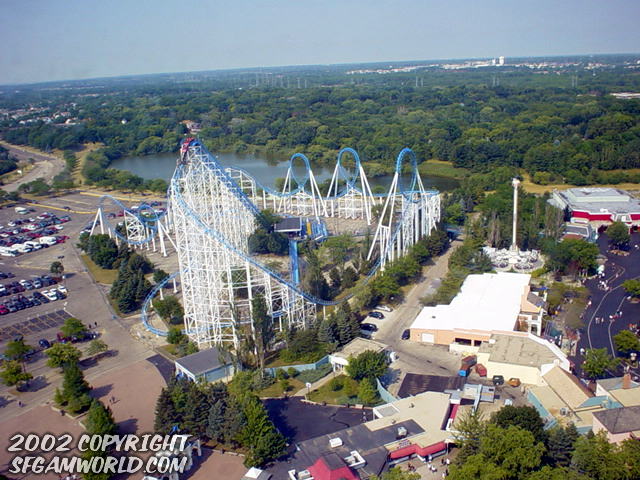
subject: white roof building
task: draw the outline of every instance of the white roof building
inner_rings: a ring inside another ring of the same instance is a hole
[[[522,312],[528,304],[530,275],[517,273],[501,272],[497,273],[486,273],[479,275],[469,275],[463,284],[459,293],[449,305],[440,305],[424,308],[411,326],[411,340],[446,345],[456,342],[466,345],[479,346],[481,342],[488,341],[493,333],[510,333],[516,329]]]

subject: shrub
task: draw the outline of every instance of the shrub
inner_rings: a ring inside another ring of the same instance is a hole
[[[278,368],[275,373],[275,376],[277,380],[286,380],[288,377],[288,375],[283,368]]]
[[[332,369],[331,365],[328,363],[322,365],[314,370],[306,370],[301,372],[297,375],[297,379],[302,382],[308,382],[313,383],[319,380],[327,375]]]
[[[329,385],[332,391],[337,391],[342,389],[344,385],[343,382],[343,378],[341,375],[330,380]]]
[[[293,378],[297,376],[298,375],[298,371],[293,367],[289,367],[287,370],[287,372],[290,378]]]

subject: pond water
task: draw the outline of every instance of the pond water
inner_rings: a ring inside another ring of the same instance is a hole
[[[289,160],[276,160],[258,156],[229,153],[211,153],[223,167],[236,166],[242,168],[252,174],[261,185],[273,188],[276,178],[285,177],[289,164]],[[161,178],[169,181],[174,172],[178,153],[167,153],[147,156],[137,156],[127,157],[113,161],[110,167],[129,171],[146,179],[152,179]],[[441,191],[451,191],[459,186],[459,180],[449,178],[421,176],[426,189],[433,189]],[[334,165],[326,166],[311,164],[316,180],[319,184],[332,177]],[[368,178],[372,188],[377,185],[388,186],[392,180],[391,176]],[[305,171],[301,161],[295,161],[294,166],[294,171],[301,179]]]

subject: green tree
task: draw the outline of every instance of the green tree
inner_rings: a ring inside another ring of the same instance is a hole
[[[44,352],[48,359],[46,363],[49,368],[60,368],[64,370],[68,365],[77,365],[78,362],[82,355],[82,352],[69,343],[56,343]]]
[[[153,279],[156,284],[159,284],[163,282],[169,275],[168,273],[161,269],[156,269],[158,270],[155,270],[153,275]]]
[[[478,453],[481,440],[486,433],[487,422],[484,421],[482,413],[479,409],[472,409],[466,411],[457,417],[455,421],[455,436],[456,442],[460,448],[458,457],[460,462],[464,462],[470,456]]]
[[[170,327],[167,336],[167,342],[171,344],[176,345],[182,342],[186,337],[182,332],[180,328],[178,327]]]
[[[640,297],[640,279],[631,279],[624,282],[623,282],[622,286],[629,295],[636,297]]]
[[[548,455],[550,462],[553,466],[568,467],[570,466],[576,440],[580,436],[574,424],[571,424],[566,427],[558,426],[549,431],[548,439],[547,443]]]
[[[60,277],[62,276],[64,272],[64,268],[63,264],[59,261],[54,261],[50,266],[50,273],[56,277]]]
[[[175,405],[172,396],[171,383],[167,387],[162,389],[156,403],[154,426],[154,433],[162,435],[168,435],[179,422],[180,418],[178,410]]]
[[[365,378],[374,380],[385,375],[388,370],[388,366],[386,353],[384,351],[376,352],[372,350],[367,350],[354,357],[350,355],[348,364],[345,368],[346,373],[354,379],[359,381]]]
[[[340,235],[331,237],[326,240],[323,245],[323,250],[325,250],[331,261],[335,266],[336,264],[342,273],[344,272],[345,262],[348,256],[355,247],[356,244],[352,234],[344,233]]]
[[[540,467],[545,449],[543,444],[535,441],[534,435],[519,427],[513,426],[502,428],[496,424],[488,423],[486,434],[482,437],[477,453],[468,457],[464,463],[455,463],[451,466],[450,475],[451,480],[460,480],[470,478],[492,478],[508,480],[515,480],[524,478],[535,469]]]
[[[25,374],[26,372],[25,360],[28,353],[33,351],[33,347],[26,344],[22,338],[20,339],[11,341],[7,344],[4,355],[10,360],[18,361],[22,366],[22,370]]]
[[[171,324],[178,325],[183,323],[184,311],[183,307],[177,297],[173,296],[168,296],[163,300],[158,298],[153,300],[152,304],[159,316],[164,320],[168,320]]]
[[[584,362],[582,365],[582,370],[584,371],[588,378],[596,378],[600,377],[608,370],[612,370],[619,364],[620,360],[609,355],[606,348],[600,349],[587,349],[584,356]]]
[[[90,407],[84,422],[84,424],[88,434],[93,435],[115,435],[118,431],[118,426],[115,421],[112,412],[110,408],[105,406],[99,399],[93,399]]]
[[[251,301],[251,308],[253,327],[259,363],[262,372],[264,369],[265,353],[268,351],[269,347],[275,336],[273,325],[273,319],[268,312],[266,300],[262,294],[255,294]]]
[[[495,412],[491,415],[490,421],[505,429],[510,426],[517,426],[533,434],[536,442],[545,442],[547,438],[547,434],[544,430],[544,424],[537,410],[532,406],[517,406],[511,405],[509,406],[503,406],[499,411]]]
[[[91,387],[86,381],[82,372],[76,364],[71,364],[65,367],[62,388],[56,396],[59,404],[68,410],[73,413],[78,413],[87,409],[90,405],[92,400],[89,394]]]
[[[626,354],[631,351],[636,351],[640,350],[640,342],[634,333],[628,330],[623,330],[614,336],[614,341],[617,351],[621,352],[622,354]]]
[[[4,362],[2,371],[0,371],[0,378],[3,384],[9,386],[14,386],[19,384],[22,382],[27,381],[33,378],[32,374],[24,371],[24,369],[20,362],[16,360],[13,360]]]
[[[630,235],[629,228],[625,223],[620,221],[616,221],[611,224],[606,230],[605,232],[607,236],[612,244],[618,246],[623,245],[629,243],[630,239]]]
[[[577,470],[584,473],[594,480],[621,480],[630,478],[626,470],[624,458],[620,454],[620,450],[616,445],[609,442],[605,431],[601,430],[596,435],[582,436],[577,439],[575,445],[575,450],[572,457],[572,467]]]
[[[368,406],[372,406],[378,403],[378,394],[376,389],[374,385],[375,380],[365,378],[360,381],[358,392],[358,397],[362,403]]]
[[[249,448],[244,463],[246,467],[258,467],[263,465],[269,461],[273,460],[284,454],[286,443],[284,438],[275,428],[273,424],[269,419],[263,405],[259,401],[257,398],[253,397],[247,404],[244,410],[246,418],[246,424],[241,433],[242,443]]]
[[[75,340],[81,340],[88,331],[87,327],[78,319],[71,317],[66,320],[64,324],[59,328],[64,338]]]

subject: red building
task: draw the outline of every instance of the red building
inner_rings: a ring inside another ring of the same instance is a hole
[[[632,227],[640,227],[640,200],[625,191],[615,188],[580,187],[561,191],[555,189],[549,202],[553,205],[569,212],[571,216],[571,221],[575,223],[592,223],[595,227],[606,226],[617,221],[621,221]]]

